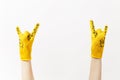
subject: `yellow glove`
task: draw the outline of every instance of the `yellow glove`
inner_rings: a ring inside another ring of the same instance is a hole
[[[106,25],[103,32],[101,29],[99,29],[95,30],[94,28],[94,24],[92,20],[90,20],[91,36],[93,37],[91,37],[92,41],[91,50],[91,57],[94,58],[102,58],[103,50],[104,48],[105,38],[107,31],[108,27]]]
[[[30,33],[27,31],[26,30],[23,34],[20,30],[18,26],[16,29],[19,37],[19,44],[20,52],[20,56],[21,60],[31,60],[31,56],[32,46],[35,36],[36,33],[39,26],[39,24],[36,24],[34,29],[33,29],[32,33]]]

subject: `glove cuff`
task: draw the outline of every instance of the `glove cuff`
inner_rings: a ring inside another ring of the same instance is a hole
[[[101,52],[97,52],[95,53],[91,53],[91,57],[94,58],[98,58],[98,59],[102,58],[102,53]]]

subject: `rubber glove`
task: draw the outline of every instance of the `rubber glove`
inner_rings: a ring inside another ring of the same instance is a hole
[[[91,36],[92,41],[91,39],[92,43],[91,48],[91,57],[94,58],[102,58],[103,51],[105,42],[105,38],[107,31],[108,27],[106,25],[103,32],[101,29],[99,29],[95,30],[93,21],[91,19],[90,21],[91,34],[92,38]]]
[[[23,34],[20,30],[19,27],[16,27],[16,30],[19,37],[19,43],[20,55],[20,59],[23,60],[31,60],[31,56],[32,46],[35,36],[36,33],[39,26],[39,24],[36,24],[32,32],[33,33],[31,33],[27,31],[26,30]]]

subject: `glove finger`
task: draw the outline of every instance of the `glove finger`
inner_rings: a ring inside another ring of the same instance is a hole
[[[30,33],[27,31],[25,31],[23,35],[24,36],[23,39],[25,39],[30,40],[31,36],[30,38]]]
[[[105,35],[106,35],[108,28],[108,26],[105,26],[104,31]]]
[[[90,20],[90,26],[92,35],[95,37],[96,33],[93,20]]]
[[[19,27],[16,27],[17,34],[20,36],[21,32]]]
[[[31,34],[32,38],[33,36],[34,38],[37,31],[39,26],[39,24],[36,24]]]

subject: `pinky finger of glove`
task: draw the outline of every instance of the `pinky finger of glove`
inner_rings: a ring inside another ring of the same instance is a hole
[[[37,31],[39,27],[39,24],[37,23],[34,28],[31,34],[33,34],[30,36],[35,37]]]

